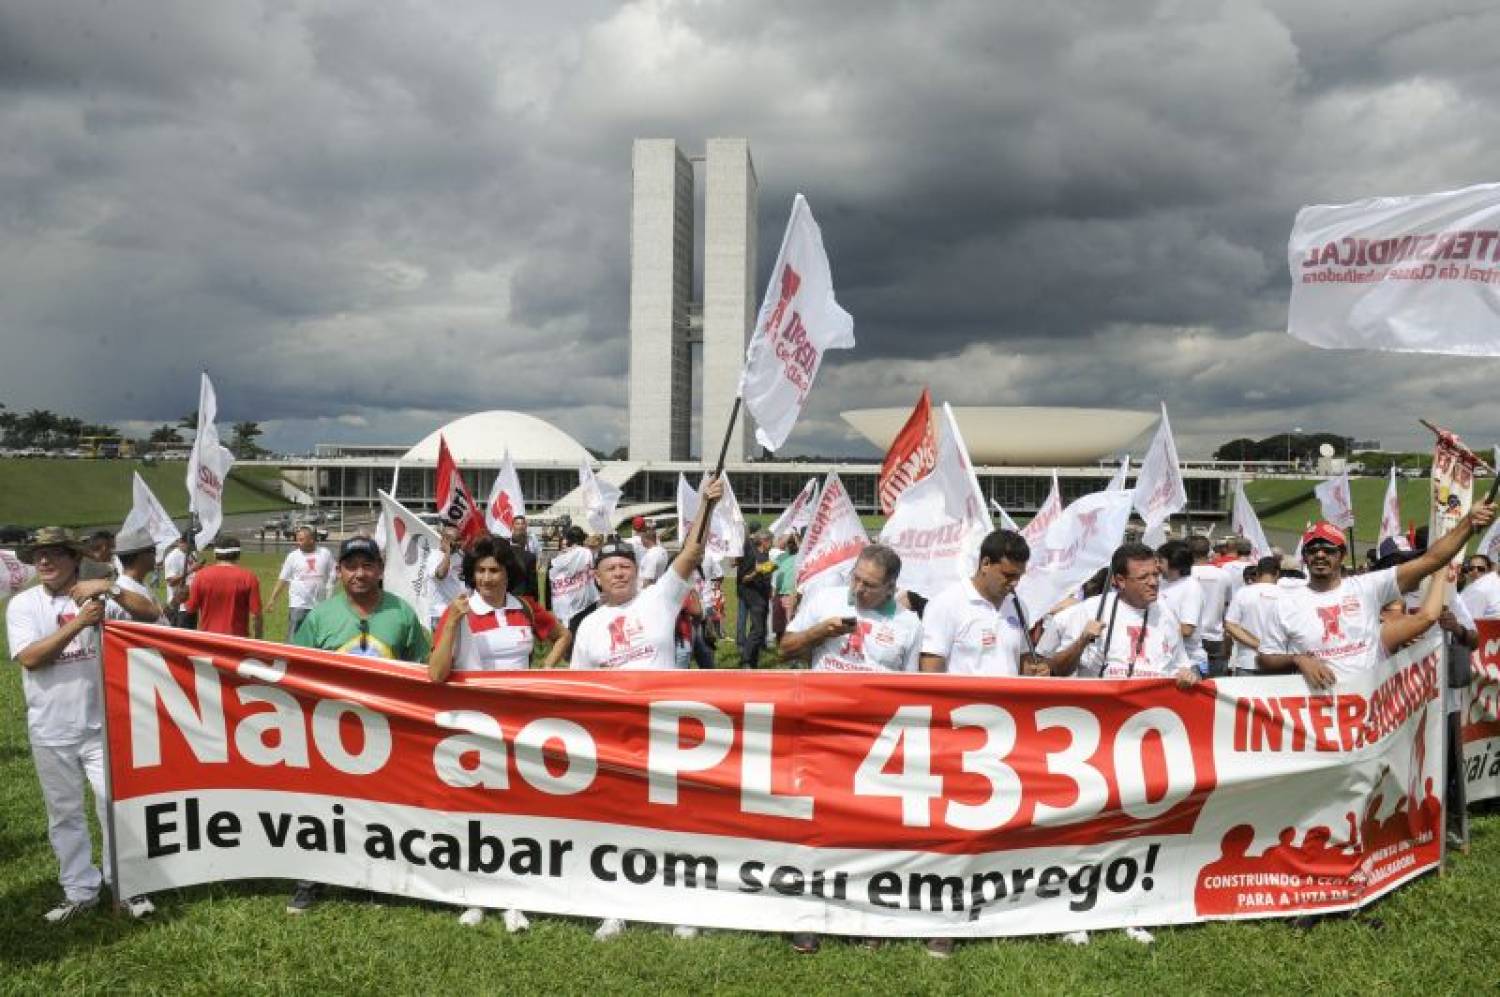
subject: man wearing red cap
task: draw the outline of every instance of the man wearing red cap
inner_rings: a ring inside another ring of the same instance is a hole
[[[1484,530],[1495,518],[1496,506],[1486,501],[1477,505],[1421,555],[1391,568],[1346,578],[1342,573],[1346,555],[1344,534],[1334,525],[1321,521],[1303,533],[1301,550],[1308,576],[1307,586],[1284,591],[1256,661],[1260,670],[1274,672],[1299,671],[1313,687],[1326,688],[1371,666],[1377,660],[1380,643],[1380,608],[1417,588],[1421,581],[1449,563],[1477,530]]]

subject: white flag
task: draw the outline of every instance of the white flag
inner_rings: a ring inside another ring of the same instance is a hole
[[[595,476],[586,458],[581,462],[579,472],[579,482],[582,493],[582,498],[591,532],[601,534],[612,533],[616,508],[622,493],[621,489],[607,482],[601,481]]]
[[[1250,541],[1252,548],[1252,556],[1258,559],[1271,555],[1271,546],[1268,542],[1257,516],[1244,490],[1244,481],[1241,479],[1236,482],[1231,524],[1232,528],[1236,534]]]
[[[902,560],[900,587],[933,598],[954,584],[972,576],[977,567],[979,545],[994,528],[950,406],[945,404],[940,428],[937,460],[932,472],[900,493],[894,510],[880,534],[880,541],[895,550]]]
[[[1035,547],[1039,545],[1046,531],[1061,514],[1063,509],[1057,472],[1053,469],[1051,490],[1034,517],[1020,532],[1030,546]]]
[[[788,508],[773,522],[769,530],[773,538],[778,538],[790,532],[803,530],[811,521],[817,490],[817,478],[810,478]]]
[[[1067,506],[1033,549],[1026,570],[1016,591],[1030,621],[1037,621],[1096,572],[1107,565],[1122,542],[1132,509],[1131,492],[1105,490],[1082,496]]]
[[[1292,287],[1288,319],[1289,334],[1315,346],[1486,356],[1500,355],[1495,319],[1500,312],[1500,184],[1492,183],[1425,195],[1370,198],[1344,205],[1312,205],[1299,210],[1287,248]]]
[[[0,599],[5,598],[29,584],[35,577],[35,567],[22,563],[12,551],[0,550]]]
[[[220,444],[215,424],[217,412],[216,394],[206,372],[201,375],[197,432],[188,463],[186,482],[189,498],[189,509],[199,517],[200,527],[193,544],[200,549],[210,544],[218,533],[223,519],[222,502],[225,483],[234,459],[230,451]]]
[[[720,559],[741,557],[743,553],[746,536],[746,525],[728,476],[724,474],[724,493],[714,508],[705,545],[706,553]],[[698,514],[702,486],[707,485],[708,475],[704,474],[698,490],[688,484],[680,472],[677,490],[677,505],[679,529],[685,542],[687,530],[693,525]]]
[[[1327,479],[1315,487],[1314,492],[1319,501],[1322,515],[1325,520],[1343,530],[1353,529],[1355,522],[1348,474],[1347,470],[1338,477]]]
[[[377,491],[381,504],[385,534],[383,539],[384,561],[383,590],[401,598],[411,605],[421,620],[429,619],[434,581],[425,569],[430,554],[441,547],[437,533],[384,491]]]
[[[1146,526],[1143,542],[1152,547],[1158,546],[1165,538],[1164,526],[1171,515],[1186,507],[1187,498],[1165,404],[1163,403],[1160,424],[1138,473],[1136,485],[1132,492],[1134,504]]]
[[[1382,513],[1379,533],[1377,539],[1377,549],[1388,538],[1403,538],[1398,489],[1395,464],[1390,467],[1388,485],[1382,505]]]
[[[739,389],[746,409],[754,417],[757,442],[772,452],[783,446],[805,404],[826,349],[854,347],[853,319],[835,300],[830,268],[819,228],[803,195],[796,194],[789,221],[748,349]]]
[[[999,525],[999,528],[1019,533],[1021,531],[1012,518],[1000,504],[993,497],[989,501],[990,507]]]
[[[512,523],[515,516],[525,516],[525,504],[518,475],[507,446],[504,452],[502,464],[485,507],[485,519],[487,528],[493,534],[507,539],[512,535]]]
[[[135,471],[133,475],[132,498],[132,508],[122,524],[121,533],[128,533],[138,529],[146,531],[155,542],[157,558],[161,559],[167,550],[181,535],[171,518],[139,473]]]
[[[383,504],[373,532],[373,538],[384,556],[385,550],[386,537],[388,529],[388,518]],[[400,466],[398,461],[393,469],[392,480],[388,495],[396,496]]]
[[[1126,490],[1130,461],[1129,455],[1124,455],[1122,459],[1120,467],[1110,481],[1106,489],[1109,491],[1122,491]]]
[[[850,498],[836,472],[830,472],[825,481],[803,544],[798,554],[795,588],[804,593],[830,585],[847,584],[859,553],[869,542],[864,527]]]

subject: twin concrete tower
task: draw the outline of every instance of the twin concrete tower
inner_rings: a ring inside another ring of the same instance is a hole
[[[701,460],[716,459],[737,389],[746,344],[756,316],[757,210],[758,184],[746,139],[708,139],[705,156],[688,158],[672,139],[637,139],[632,148],[633,191],[631,220],[630,345],[628,395],[628,450],[631,461],[689,461],[693,404],[692,345],[702,343]],[[704,227],[701,313],[693,300],[695,252],[695,162],[704,164]],[[727,461],[743,462],[752,436],[747,426],[731,440]]]

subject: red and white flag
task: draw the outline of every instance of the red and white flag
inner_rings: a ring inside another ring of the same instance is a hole
[[[5,598],[29,584],[35,577],[35,567],[23,563],[12,551],[0,550],[0,599]]]
[[[1082,496],[1067,506],[1033,547],[1026,572],[1017,588],[1017,594],[1030,620],[1038,620],[1101,568],[1109,564],[1114,552],[1122,542],[1132,508],[1130,492],[1104,490]]]
[[[375,537],[384,553],[383,590],[401,598],[411,605],[421,620],[429,619],[434,581],[425,569],[430,554],[440,548],[440,541],[437,533],[384,491],[377,491],[381,504],[381,532]]]
[[[1471,508],[1474,476],[1477,469],[1486,469],[1483,462],[1455,433],[1435,427],[1437,437],[1431,470],[1430,489],[1431,498],[1428,541],[1429,547],[1456,526]],[[1446,575],[1448,581],[1456,584],[1466,548],[1461,548],[1450,563]]]
[[[126,533],[139,529],[146,531],[155,542],[157,557],[162,558],[169,546],[177,541],[181,534],[171,518],[139,473],[133,474],[132,495],[132,508],[122,524],[121,532]]]
[[[706,553],[718,559],[742,557],[746,536],[746,524],[728,475],[724,474],[724,493],[715,506],[710,520],[708,537],[705,542]],[[685,540],[687,530],[695,523],[700,504],[702,487],[707,484],[708,476],[703,474],[698,490],[689,485],[684,475],[679,473],[677,492],[677,507],[679,528]]]
[[[216,393],[206,372],[201,375],[197,431],[187,467],[186,485],[189,497],[189,509],[198,516],[199,526],[194,543],[200,549],[210,544],[219,532],[223,516],[223,492],[234,458],[231,452],[220,444],[215,424],[217,413]]]
[[[1032,548],[1039,546],[1048,528],[1056,521],[1063,511],[1063,506],[1057,472],[1053,469],[1051,490],[1036,514],[1020,532]]]
[[[1141,540],[1149,546],[1159,546],[1165,539],[1165,525],[1170,516],[1187,506],[1187,498],[1165,404],[1162,403],[1162,414],[1158,429],[1139,471],[1133,494],[1134,506],[1147,527]]]
[[[1390,467],[1387,489],[1383,500],[1381,521],[1376,548],[1388,538],[1405,539],[1401,523],[1398,485],[1395,464]]]
[[[438,458],[435,477],[436,483],[435,487],[437,510],[440,521],[459,530],[462,543],[466,546],[486,535],[485,518],[466,486],[444,439],[440,436]]]
[[[600,481],[594,474],[588,460],[584,459],[580,462],[579,475],[579,485],[586,518],[592,533],[607,534],[613,532],[616,510],[623,491],[608,482]]]
[[[1252,556],[1258,559],[1271,555],[1271,547],[1255,512],[1244,490],[1244,482],[1241,478],[1236,483],[1231,525],[1236,534],[1249,540],[1252,546]]]
[[[937,463],[928,475],[904,491],[898,499],[896,509],[881,531],[880,540],[902,557],[899,587],[933,598],[952,585],[971,576],[977,567],[979,546],[994,527],[967,454],[966,448],[950,406],[943,404]]]
[[[512,523],[515,516],[525,516],[525,503],[517,471],[507,448],[504,453],[502,464],[485,507],[485,521],[490,533],[508,539],[512,534]]]
[[[860,551],[869,543],[867,534],[849,495],[836,472],[830,472],[825,481],[803,544],[799,552],[795,586],[798,592],[805,593],[830,585],[847,584]]]
[[[924,387],[916,406],[888,450],[878,478],[878,496],[883,514],[890,516],[894,510],[895,501],[905,489],[931,471],[937,460],[937,436],[929,390]]]
[[[1315,487],[1314,492],[1319,501],[1323,519],[1342,530],[1351,530],[1355,523],[1349,479],[1347,470],[1336,478],[1327,479]]]
[[[774,521],[770,528],[770,532],[773,538],[779,538],[790,532],[803,530],[811,522],[817,490],[817,478],[810,478],[788,508]]]
[[[829,263],[820,232],[804,196],[797,194],[748,350],[739,388],[745,407],[754,418],[757,441],[772,452],[784,444],[803,408],[826,350],[854,347],[853,318],[836,302]]]
[[[1488,183],[1458,190],[1419,195],[1370,198],[1348,204],[1307,206],[1298,211],[1287,249],[1292,288],[1288,316],[1288,333],[1301,340],[1325,348],[1353,348],[1479,356],[1500,356],[1495,317],[1500,311],[1500,184]]]

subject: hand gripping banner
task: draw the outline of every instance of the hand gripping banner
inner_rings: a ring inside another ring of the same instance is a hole
[[[117,872],[123,896],[240,877],[304,879],[455,904],[745,929],[895,936],[1004,936],[1348,909],[1365,903],[1441,862],[1441,646],[1430,638],[1331,694],[1312,694],[1299,677],[1245,678],[1180,691],[1167,681],[726,672],[531,672],[473,676],[435,685],[413,666],[138,624],[105,625],[105,689]]]

